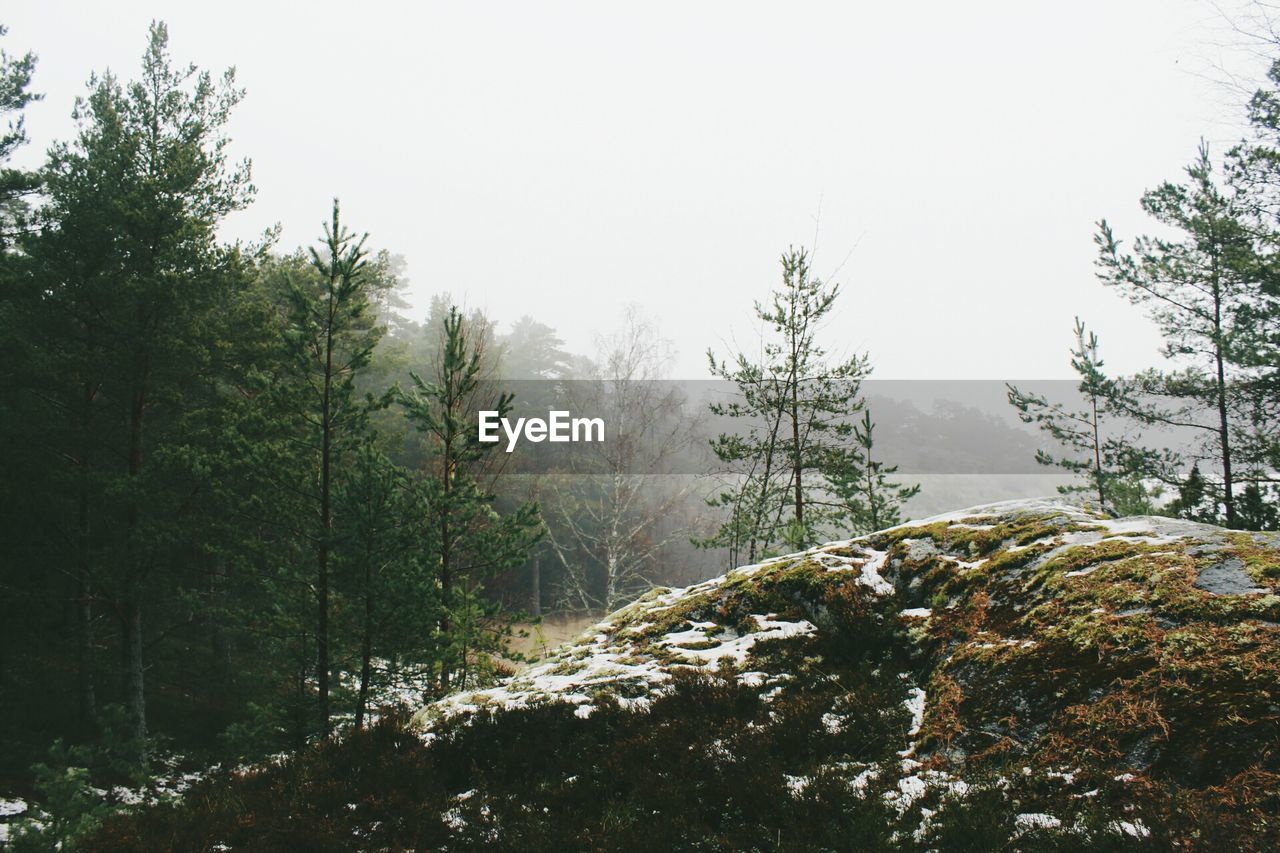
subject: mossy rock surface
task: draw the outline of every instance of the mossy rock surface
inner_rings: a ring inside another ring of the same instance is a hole
[[[1280,849],[1280,537],[1159,518],[1114,519],[1058,500],[980,506],[746,567],[686,589],[658,590],[614,614],[543,662],[487,689],[458,693],[422,709],[406,724],[354,735],[275,767],[218,781],[177,807],[116,820],[103,829],[104,850],[177,837],[184,845],[285,849],[341,836],[344,844],[370,848],[641,849],[1130,849]]]

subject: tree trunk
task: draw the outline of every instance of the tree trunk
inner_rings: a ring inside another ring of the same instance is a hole
[[[1236,517],[1233,492],[1233,483],[1226,394],[1226,387],[1223,348],[1223,336],[1221,316],[1221,296],[1218,275],[1215,268],[1213,293],[1214,299],[1214,351],[1216,366],[1216,399],[1219,418],[1219,435],[1222,455],[1223,495],[1226,527],[1230,528],[1236,526]]]
[[[372,563],[371,556],[366,548],[364,603],[364,619],[362,629],[361,669],[358,698],[355,721],[355,729],[363,729],[368,699],[371,671],[373,616]]]
[[[541,563],[542,557],[540,553],[531,563],[530,594],[530,616],[534,619],[538,619],[542,616],[541,607]]]
[[[298,667],[296,683],[296,712],[292,714],[294,725],[294,737],[295,749],[302,749],[306,744],[310,726],[306,722],[310,714],[310,698],[308,694],[308,680],[307,663],[309,659],[307,644],[307,635],[304,630],[300,636],[299,655],[297,661]]]
[[[215,704],[220,704],[230,685],[232,673],[232,648],[230,639],[223,625],[224,620],[221,615],[222,601],[227,574],[226,559],[220,555],[215,557],[209,584],[209,610],[212,615],[208,636],[212,670],[211,684],[206,687],[206,691]]]
[[[1233,474],[1232,470],[1225,382],[1225,373],[1220,344],[1216,349],[1217,385],[1217,407],[1219,419],[1219,437],[1222,455],[1223,493],[1226,526],[1230,528],[1235,526],[1236,520],[1233,491]]]
[[[450,617],[452,580],[451,572],[452,540],[449,518],[454,472],[456,463],[453,441],[454,403],[451,384],[447,377],[445,407],[445,430],[442,443],[443,455],[443,485],[445,496],[444,503],[445,511],[440,513],[439,520],[441,540],[440,576],[442,600],[441,616],[439,622],[441,638],[445,651],[442,656],[440,682],[442,689],[447,692],[450,686],[451,664],[449,648],[452,630],[452,622]]]
[[[78,720],[81,731],[85,734],[89,732],[96,714],[96,698],[93,668],[93,653],[91,580],[89,574],[89,520],[88,497],[82,485],[79,501],[77,547],[76,592],[77,676]]]
[[[129,728],[128,735],[135,742],[136,754],[141,763],[145,764],[147,758],[146,741],[147,734],[143,653],[142,609],[135,590],[131,590],[129,601],[125,602],[122,611],[123,688]]]
[[[794,488],[795,518],[797,533],[805,537],[803,542],[793,543],[801,548],[808,546],[808,539],[804,529],[804,503],[802,477],[803,466],[800,443],[800,430],[798,410],[798,399],[793,396],[793,406],[791,414],[794,451]],[[793,384],[793,394],[798,394],[798,387]]]
[[[131,738],[135,743],[139,765],[145,766],[147,759],[146,735],[147,731],[144,677],[141,592],[142,574],[136,539],[138,508],[131,496],[126,515],[126,590],[121,611],[122,626],[123,690]],[[143,459],[142,435],[146,404],[145,382],[148,371],[147,360],[144,355],[140,371],[143,380],[132,395],[129,438],[128,471],[131,480],[140,475]]]
[[[1097,400],[1097,394],[1091,394],[1092,414],[1093,445],[1095,460],[1095,466],[1094,471],[1099,500],[1099,507],[1103,512],[1107,511],[1104,486],[1104,477],[1101,459],[1101,446]]]
[[[321,735],[327,737],[330,733],[329,583],[328,565],[332,522],[331,489],[332,420],[331,401],[333,375],[334,299],[334,281],[330,280],[328,323],[326,330],[326,352],[323,381],[321,423],[322,432],[320,497],[321,501],[316,589],[317,601],[317,665],[318,709]]]
[[[442,547],[440,567],[440,578],[442,602],[441,615],[439,621],[439,629],[444,650],[441,659],[440,685],[446,692],[450,685],[450,674],[449,645],[453,626],[450,617],[452,579],[449,566],[450,556],[447,537],[448,533],[448,522],[442,518],[441,529],[445,537]]]

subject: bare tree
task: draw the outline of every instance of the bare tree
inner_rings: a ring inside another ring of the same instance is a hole
[[[692,423],[687,416],[684,394],[679,388],[663,380],[673,355],[669,344],[635,308],[627,309],[622,327],[614,334],[597,339],[598,354],[592,378],[572,383],[568,391],[573,410],[602,418],[606,426],[605,442],[576,444],[570,464],[547,483],[545,511],[551,550],[564,569],[560,593],[561,605],[575,609],[616,608],[647,588],[665,547],[689,538],[685,526],[668,524],[690,491],[688,480],[669,473],[677,455],[691,443]]]

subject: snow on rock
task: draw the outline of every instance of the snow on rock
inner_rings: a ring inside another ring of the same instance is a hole
[[[435,722],[489,708],[507,710],[555,700],[579,706],[575,712],[585,717],[594,709],[593,695],[601,691],[609,692],[625,706],[646,704],[669,687],[673,670],[679,667],[718,669],[727,664],[742,668],[749,663],[753,648],[762,641],[782,640],[814,634],[818,630],[810,620],[784,620],[774,613],[750,614],[751,629],[743,631],[707,620],[689,620],[674,630],[654,637],[655,625],[670,619],[667,613],[695,597],[722,592],[728,584],[810,562],[830,573],[857,572],[856,582],[878,596],[891,596],[895,588],[880,575],[889,554],[866,547],[857,540],[844,540],[739,568],[724,575],[683,588],[660,589],[592,626],[579,642],[558,648],[546,660],[488,688],[455,693],[423,708],[414,717],[414,723],[426,737]],[[774,678],[768,673],[754,671],[740,674],[741,683],[763,687]]]
[[[444,719],[490,707],[507,710],[547,701],[560,701],[578,706],[574,713],[585,718],[594,710],[593,695],[598,690],[608,690],[625,706],[645,705],[669,683],[674,666],[717,669],[724,662],[740,667],[746,664],[753,646],[762,641],[814,634],[816,627],[806,620],[786,621],[771,613],[752,615],[756,630],[741,634],[709,621],[690,622],[681,630],[673,631],[652,640],[647,653],[634,631],[607,632],[610,626],[577,645],[563,648],[544,662],[493,687],[454,694],[430,706],[416,717],[420,725],[429,729],[431,718]],[[764,685],[770,674],[762,672],[741,673],[742,682]],[[652,603],[655,609],[668,608],[674,603],[669,593],[656,597]],[[678,663],[664,662],[653,655],[652,649],[666,650]]]
[[[918,734],[923,724],[926,696],[926,692],[918,687],[914,687],[910,690],[911,695],[904,703],[912,715],[912,720],[908,735],[913,737]]]
[[[870,556],[862,565],[860,571],[859,582],[881,595],[891,595],[894,590],[893,585],[889,583],[879,574],[879,570],[884,568],[888,556],[887,552],[869,551]]]
[[[1112,827],[1125,834],[1137,838],[1146,838],[1150,836],[1150,830],[1139,820],[1130,821],[1126,820],[1121,820],[1112,824]]]
[[[727,574],[683,588],[661,589],[592,626],[582,640],[559,649],[543,662],[487,688],[453,694],[418,711],[414,721],[425,734],[436,721],[474,712],[483,708],[512,709],[540,702],[559,701],[578,706],[577,714],[587,717],[595,707],[593,695],[605,690],[625,705],[644,705],[667,689],[673,671],[679,667],[718,669],[725,663],[741,668],[749,662],[754,647],[762,641],[815,634],[817,627],[807,620],[786,621],[771,613],[752,614],[753,629],[743,632],[706,620],[690,620],[664,635],[653,636],[654,626],[669,618],[671,610],[696,597],[723,592],[728,584],[771,575],[808,562],[830,573],[856,572],[856,583],[880,598],[894,595],[895,587],[885,576],[889,553],[869,546],[869,537],[835,542],[735,569]],[[944,521],[964,527],[983,529],[994,526],[1001,514],[1019,511],[1053,512],[1075,520],[1097,521],[1097,516],[1058,501],[1030,500],[987,505],[899,525],[904,527]],[[908,539],[908,551],[918,559],[938,554],[937,546],[928,539]],[[741,673],[741,683],[765,688],[772,679],[766,672]],[[1100,539],[1104,533],[1068,534],[1060,545]],[[928,618],[932,612],[923,606],[901,610],[902,618]],[[985,560],[968,562],[949,555],[960,571],[979,567]],[[1116,533],[1137,533],[1137,528],[1116,525]]]
[[[777,621],[774,613],[766,616],[752,615],[758,630],[741,635],[729,630],[719,634],[705,633],[710,629],[719,628],[715,623],[698,623],[690,630],[666,635],[658,644],[668,647],[682,659],[701,666],[718,666],[722,660],[728,660],[737,665],[744,664],[751,647],[762,640],[781,639],[794,636],[814,633],[817,628],[807,621],[791,622]]]
[[[1052,815],[1044,813],[1020,813],[1015,818],[1015,828],[1022,832],[1035,829],[1058,829],[1061,825],[1061,820]]]

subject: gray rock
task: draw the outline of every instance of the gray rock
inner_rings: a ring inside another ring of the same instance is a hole
[[[1194,582],[1194,586],[1216,595],[1242,595],[1267,594],[1271,590],[1255,586],[1253,579],[1246,573],[1243,561],[1238,558],[1233,557],[1224,561],[1202,569]]]

